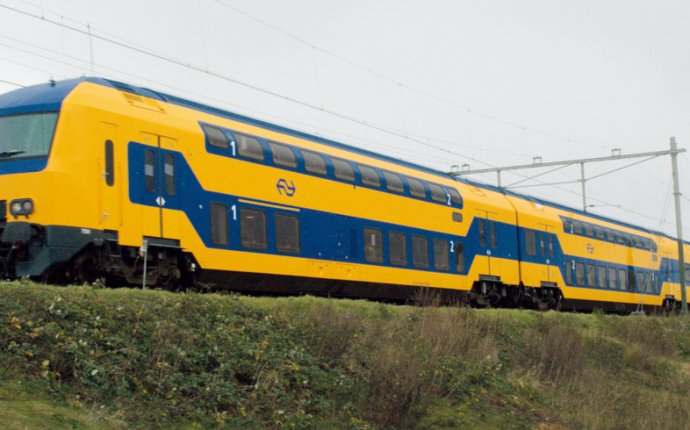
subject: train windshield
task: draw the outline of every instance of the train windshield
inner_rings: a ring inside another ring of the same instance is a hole
[[[0,161],[11,159],[37,157],[48,156],[58,116],[56,112],[50,113],[44,113],[26,114],[0,117]]]

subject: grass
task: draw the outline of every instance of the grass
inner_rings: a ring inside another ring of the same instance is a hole
[[[311,297],[259,298],[234,295],[173,294],[162,291],[43,286],[27,282],[0,283],[0,428],[95,428],[410,429],[594,429],[626,428],[690,429],[690,414],[684,404],[690,391],[690,321],[684,318],[628,317],[505,310],[477,310],[459,307],[415,307],[349,300],[333,300]]]

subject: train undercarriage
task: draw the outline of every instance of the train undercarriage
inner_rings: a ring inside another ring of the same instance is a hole
[[[476,307],[507,308],[523,308],[541,310],[569,310],[588,311],[602,309],[608,312],[627,313],[636,311],[673,313],[678,311],[679,304],[673,297],[667,298],[659,308],[611,303],[577,302],[565,300],[559,288],[554,285],[543,285],[539,288],[505,284],[495,277],[481,277],[469,292],[426,288],[418,288],[312,278],[217,271],[202,271],[192,254],[183,252],[178,241],[158,238],[146,238],[142,247],[120,246],[115,232],[68,227],[42,226],[28,223],[15,222],[0,225],[0,279],[13,279],[27,277],[42,282],[58,284],[88,284],[101,283],[108,286],[138,286],[176,290],[223,290],[240,291],[252,294],[312,294],[336,297],[351,297],[384,300],[401,303],[425,303],[467,304]]]

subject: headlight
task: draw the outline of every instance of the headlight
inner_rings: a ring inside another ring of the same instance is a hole
[[[10,206],[10,212],[13,216],[26,215],[33,213],[34,209],[34,205],[33,200],[28,198],[22,199],[16,199],[11,201]]]

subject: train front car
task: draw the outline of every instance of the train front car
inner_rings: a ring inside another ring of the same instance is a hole
[[[59,120],[62,101],[75,85],[74,80],[59,84],[51,83],[17,90],[0,96],[0,276],[7,278],[42,275],[59,254],[67,250],[62,246],[51,249],[50,242],[66,232],[55,225],[50,218],[57,201],[69,199],[59,191],[59,168],[53,155],[57,151],[55,141],[59,139]]]

